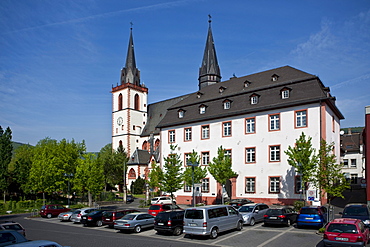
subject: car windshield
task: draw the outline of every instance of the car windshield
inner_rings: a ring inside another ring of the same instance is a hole
[[[90,213],[88,214],[90,215],[95,215],[100,214],[104,211],[94,211]]]
[[[149,208],[149,210],[160,210],[160,205],[151,205]]]
[[[327,229],[327,232],[346,233],[350,233],[354,234],[358,233],[356,226],[352,224],[337,224],[333,223],[329,225]]]
[[[343,215],[346,216],[368,216],[368,211],[366,207],[347,207],[344,211]]]
[[[241,212],[252,212],[255,206],[243,206],[239,208],[238,211]]]
[[[276,214],[279,215],[283,214],[283,210],[281,209],[269,209],[266,214],[270,215],[274,214],[275,216]]]
[[[124,220],[132,220],[137,216],[132,214],[128,214],[126,215],[120,219]]]
[[[114,212],[104,212],[103,215],[105,217],[112,217],[113,213]]]
[[[158,220],[168,220],[168,219],[170,215],[169,213],[160,213],[155,217],[157,221]]]
[[[187,210],[185,214],[185,218],[194,219],[203,219],[203,210]]]
[[[318,210],[315,208],[302,208],[300,212],[300,214],[318,214]]]

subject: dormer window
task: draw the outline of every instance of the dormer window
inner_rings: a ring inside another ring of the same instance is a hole
[[[251,83],[251,81],[250,83],[247,79],[244,83],[244,87],[249,87]]]
[[[201,114],[205,114],[206,110],[206,106],[205,105],[201,105],[199,108],[199,113]]]
[[[226,109],[230,109],[231,107],[231,101],[229,100],[224,100],[223,103],[223,108]]]
[[[253,94],[250,96],[250,100],[251,104],[257,104],[259,99],[259,95],[257,94]]]
[[[197,98],[200,98],[203,94],[204,93],[198,92],[197,93]]]
[[[290,95],[291,88],[285,87],[284,88],[280,90],[282,100],[283,99],[287,99],[291,96]]]
[[[279,77],[277,74],[273,74],[275,75],[272,75],[272,81],[277,81]]]
[[[222,86],[220,87],[219,88],[219,93],[223,93],[226,89],[227,88]]]
[[[185,111],[181,109],[178,111],[178,118],[183,118],[185,113]]]

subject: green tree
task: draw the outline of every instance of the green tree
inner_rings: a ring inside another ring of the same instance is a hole
[[[130,189],[132,194],[143,194],[143,193],[145,189],[146,180],[141,178],[139,175],[138,178],[134,181],[132,182],[131,187]]]
[[[160,188],[163,180],[164,180],[163,175],[164,177],[163,171],[159,165],[153,160],[151,166],[152,167],[151,170],[148,175],[148,181],[149,187],[153,189]]]
[[[316,167],[315,172],[315,176],[313,180],[314,185],[318,188],[321,198],[326,192],[329,204],[330,205],[331,198],[335,197],[339,197],[344,198],[343,194],[342,194],[344,190],[350,188],[349,183],[346,179],[342,170],[343,165],[336,161],[336,157],[333,152],[334,144],[335,143],[327,144],[325,140],[321,140],[319,152],[319,161]]]
[[[12,157],[12,152],[13,148],[12,143],[12,132],[9,126],[6,129],[4,133],[4,131],[0,125],[0,189],[3,193],[4,204],[6,200],[5,196],[9,183],[9,179],[8,166],[11,161]]]
[[[184,182],[188,185],[192,185],[193,181],[193,169],[194,171],[194,183],[198,183],[201,182],[202,179],[206,177],[207,173],[207,169],[206,168],[202,168],[199,164],[200,164],[200,158],[198,154],[198,153],[193,150],[189,157],[188,162],[194,164],[198,164],[198,166],[187,166],[184,172]]]
[[[174,153],[174,151],[177,146],[175,146],[171,144],[170,148],[172,152],[168,155],[169,156],[163,159],[165,160],[164,169],[163,180],[160,187],[162,191],[164,191],[168,193],[170,193],[171,198],[173,199],[173,193],[182,188],[183,179],[182,168],[182,162],[180,156],[176,153]]]
[[[213,160],[209,165],[208,170],[217,182],[221,184],[222,188],[222,193],[221,197],[222,199],[222,204],[224,204],[223,192],[226,184],[229,179],[237,176],[237,173],[232,170],[232,165],[231,158],[227,155],[225,155],[225,149],[223,149],[221,145],[218,149],[218,156],[213,158]]]
[[[288,163],[296,169],[301,178],[301,190],[305,196],[305,188],[303,185],[311,181],[312,181],[315,169],[317,165],[317,157],[315,154],[315,150],[312,146],[312,137],[305,138],[307,137],[303,132],[297,140],[294,147],[289,146],[285,153],[288,157]]]
[[[27,193],[31,190],[27,187],[29,174],[32,165],[32,161],[33,151],[34,147],[30,145],[22,145],[16,149],[15,152],[14,158],[12,160],[11,171],[10,169],[12,181],[15,187],[19,188],[23,193]]]
[[[102,164],[98,162],[94,154],[89,153],[87,154],[83,154],[81,159],[79,159],[74,178],[74,182],[73,189],[74,189],[83,193],[86,192],[88,193],[88,202],[89,206],[92,206],[93,197],[96,200],[97,195],[103,191],[104,185],[104,168]]]

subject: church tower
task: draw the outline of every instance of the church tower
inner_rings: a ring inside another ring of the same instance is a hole
[[[199,70],[199,90],[204,87],[213,84],[217,83],[221,81],[221,75],[220,70],[217,59],[215,47],[211,28],[211,16],[209,16],[209,25],[207,38],[202,64]]]
[[[115,151],[119,146],[123,147],[129,156],[134,152],[136,148],[140,146],[140,135],[146,123],[147,113],[147,98],[148,90],[144,85],[140,83],[140,71],[137,69],[134,51],[134,46],[132,28],[131,28],[125,67],[122,68],[120,78],[120,83],[113,87],[112,85],[112,122],[112,147]]]

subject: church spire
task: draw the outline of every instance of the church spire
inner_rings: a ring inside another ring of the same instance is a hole
[[[214,84],[219,82],[221,81],[221,77],[220,70],[217,59],[212,32],[211,25],[211,17],[209,14],[209,25],[207,38],[206,45],[202,62],[202,64],[199,70],[199,89],[200,89],[208,85]]]
[[[121,84],[130,83],[135,85],[140,86],[140,71],[136,68],[136,64],[134,50],[134,46],[132,30],[132,23],[129,24],[131,24],[129,41],[127,54],[125,67],[121,69]]]

